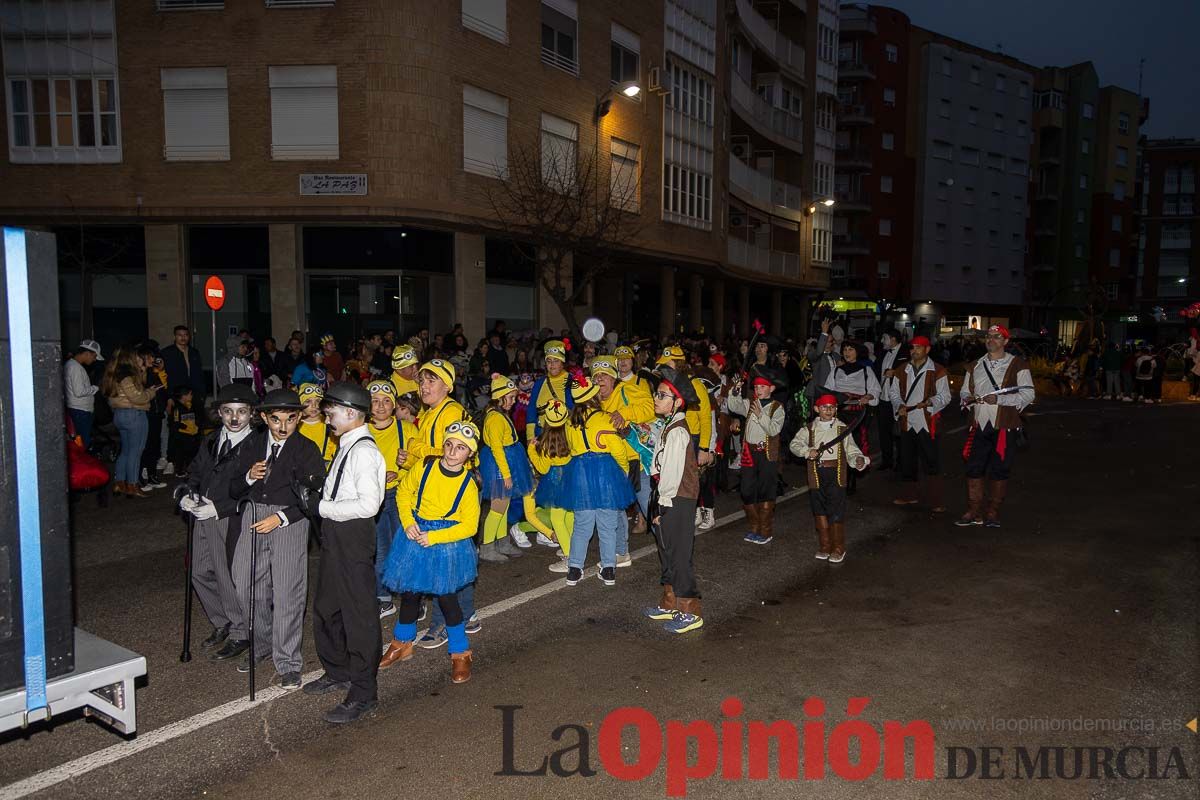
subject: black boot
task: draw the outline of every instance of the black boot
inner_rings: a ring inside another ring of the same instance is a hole
[[[225,641],[228,637],[230,625],[228,623],[220,628],[214,627],[212,632],[200,645],[202,649],[209,649],[215,647]]]

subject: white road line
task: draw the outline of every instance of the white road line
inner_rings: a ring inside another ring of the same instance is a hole
[[[252,702],[247,698],[238,699],[145,733],[139,733],[134,740],[113,745],[0,788],[0,800],[17,800],[163,744],[269,702],[290,693],[277,686],[271,686],[257,693],[256,700]],[[490,618],[567,587],[563,578],[496,602],[476,612],[481,619]],[[745,512],[740,510],[716,520],[711,531],[745,518]],[[784,502],[809,492],[808,486],[804,486],[787,492],[778,501]],[[655,553],[656,549],[652,544],[630,553],[636,559]],[[315,670],[301,677],[305,684],[321,676],[324,670]],[[966,425],[947,431],[944,436],[966,430]],[[585,571],[585,577],[595,574],[598,568],[592,567]],[[699,531],[697,535],[703,535],[707,531]]]

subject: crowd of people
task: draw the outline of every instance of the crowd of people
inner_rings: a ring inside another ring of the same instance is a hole
[[[1054,367],[1053,384],[1060,395],[1084,397],[1093,400],[1108,400],[1148,404],[1162,403],[1163,384],[1170,352],[1169,348],[1129,344],[1121,346],[1110,340],[1107,344],[1094,343],[1077,355],[1065,350],[1058,354]],[[1189,385],[1188,401],[1200,400],[1200,350],[1194,335],[1184,355],[1184,375]]]

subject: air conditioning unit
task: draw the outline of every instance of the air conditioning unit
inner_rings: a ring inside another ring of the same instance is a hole
[[[661,84],[661,67],[654,66],[649,68],[647,77],[648,91],[652,93],[666,93]]]
[[[753,155],[753,149],[748,136],[733,136],[731,139],[731,152],[737,158],[745,162],[749,162]]]

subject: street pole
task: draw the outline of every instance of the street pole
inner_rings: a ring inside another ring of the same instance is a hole
[[[216,355],[217,351],[216,344],[216,313],[215,309],[210,309],[211,321],[212,370],[213,380],[213,397],[216,397],[218,391],[217,382],[217,374]]]

